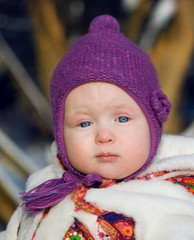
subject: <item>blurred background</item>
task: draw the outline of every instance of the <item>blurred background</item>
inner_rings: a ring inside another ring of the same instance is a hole
[[[188,0],[68,0],[0,0],[0,231],[4,229],[9,219],[19,202],[18,192],[24,191],[25,181],[31,173],[49,164],[50,160],[48,156],[50,147],[53,140],[49,102],[49,84],[52,71],[60,59],[71,45],[82,35],[87,32],[90,21],[96,16],[102,14],[110,14],[117,18],[124,34],[149,54],[157,70],[162,89],[168,96],[173,105],[169,120],[164,129],[166,133],[187,135],[194,136],[194,11],[194,0]]]

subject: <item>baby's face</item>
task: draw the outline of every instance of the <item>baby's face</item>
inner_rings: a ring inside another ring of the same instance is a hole
[[[74,168],[85,174],[92,173],[97,173],[105,178],[114,179],[122,179],[134,173],[144,165],[148,158],[150,150],[150,133],[147,121],[142,111],[136,102],[124,91],[113,84],[98,82],[93,83],[88,83],[80,86],[71,91],[66,100],[65,105],[64,136],[68,158]]]

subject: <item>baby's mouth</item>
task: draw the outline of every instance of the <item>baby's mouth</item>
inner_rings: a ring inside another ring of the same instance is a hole
[[[101,162],[112,162],[118,159],[119,156],[115,154],[108,152],[106,153],[101,153],[95,157]]]

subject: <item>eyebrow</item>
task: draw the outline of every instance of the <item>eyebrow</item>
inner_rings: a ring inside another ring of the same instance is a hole
[[[129,105],[123,104],[121,105],[115,105],[114,107],[118,109],[122,109],[120,110],[125,109],[132,111],[130,112],[135,112],[135,107]]]
[[[85,114],[85,116],[88,115],[87,113],[79,111],[76,111],[78,112],[74,112],[73,114],[67,115],[69,114],[65,115],[65,120],[67,121],[72,120],[76,121],[79,120],[80,116],[80,115],[84,117]]]

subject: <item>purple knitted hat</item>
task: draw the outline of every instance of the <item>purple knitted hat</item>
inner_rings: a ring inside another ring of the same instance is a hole
[[[121,33],[119,25],[115,18],[108,15],[96,17],[92,22],[89,29],[89,33],[80,38],[69,50],[59,63],[53,73],[50,88],[54,132],[58,148],[60,158],[63,164],[68,170],[63,175],[61,179],[55,181],[54,179],[39,186],[31,191],[30,193],[22,194],[26,209],[34,214],[47,206],[51,206],[62,199],[78,185],[83,184],[90,186],[96,182],[101,182],[102,178],[98,175],[93,173],[85,175],[73,168],[68,159],[65,148],[64,135],[64,106],[67,95],[75,88],[85,83],[100,81],[114,84],[121,88],[135,100],[143,111],[149,125],[151,137],[151,146],[149,156],[144,166],[136,172],[124,179],[127,180],[133,177],[148,166],[156,153],[162,133],[162,125],[167,119],[170,109],[170,104],[166,96],[162,92],[159,85],[156,72],[147,54],[144,52]],[[35,198],[37,201],[35,204]]]

